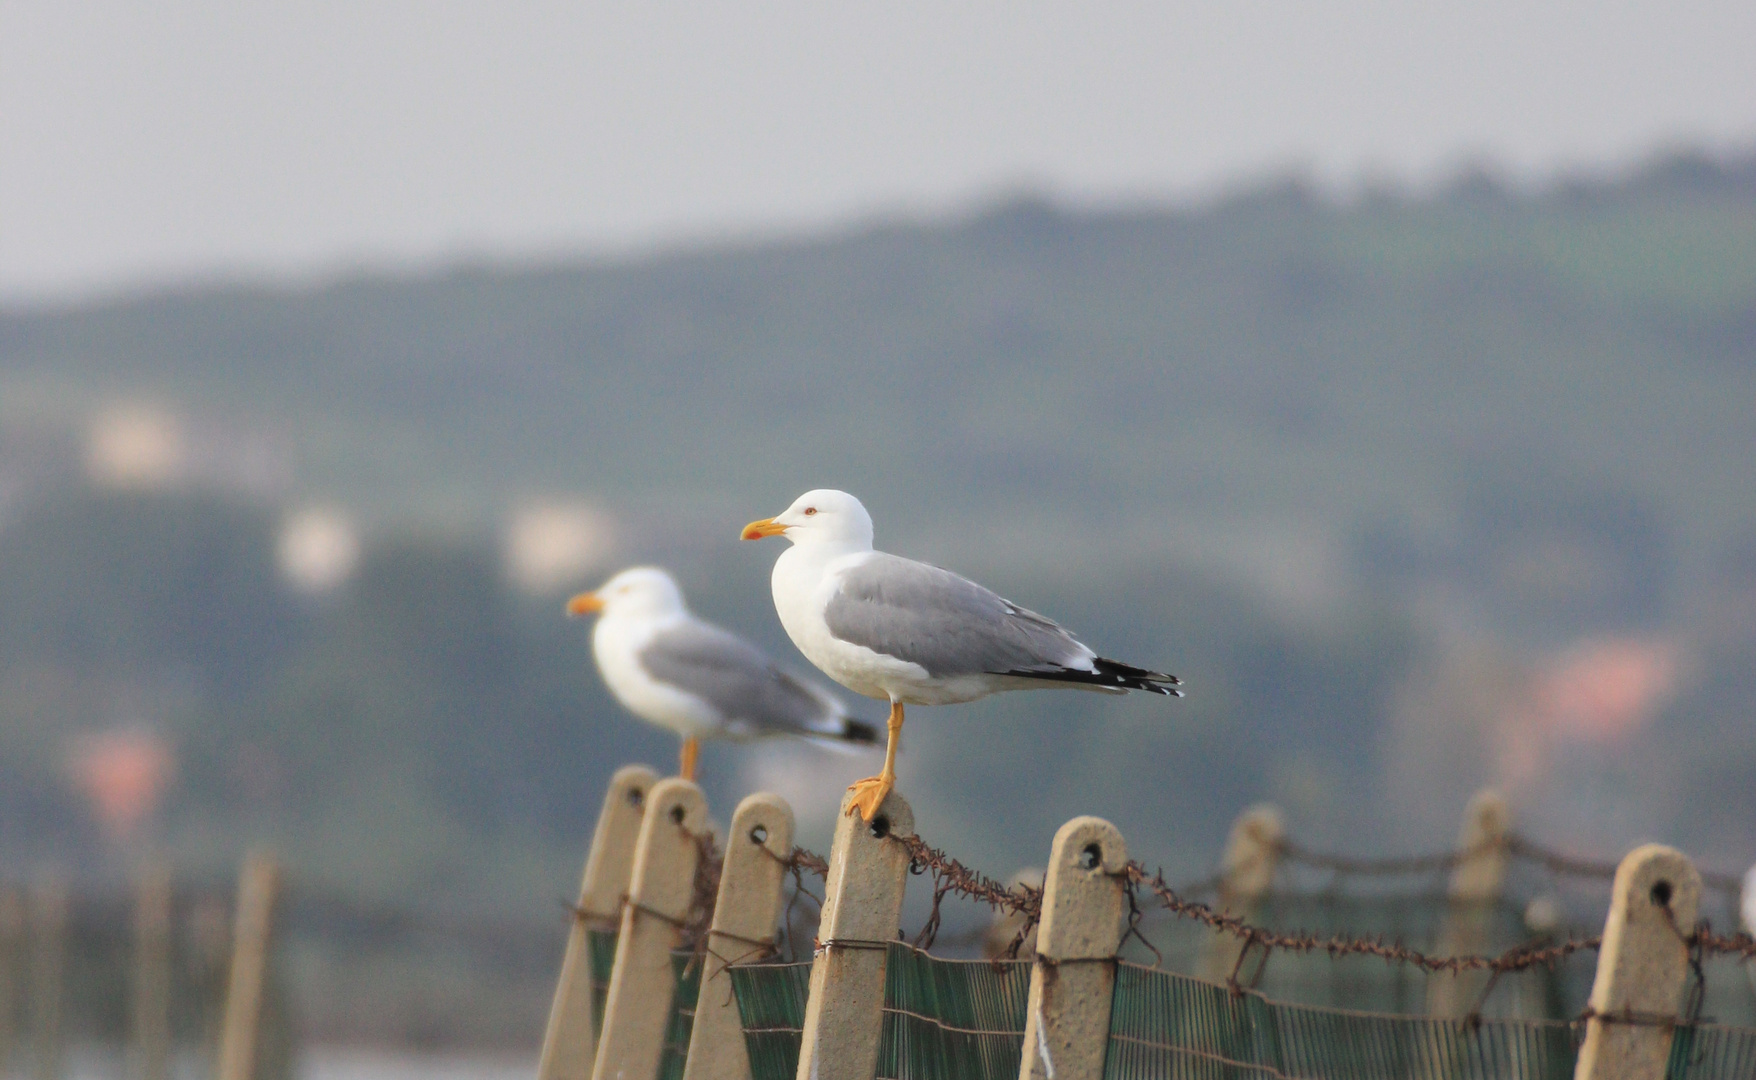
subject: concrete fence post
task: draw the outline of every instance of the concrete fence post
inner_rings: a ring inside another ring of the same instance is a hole
[[[1229,834],[1223,859],[1217,903],[1220,911],[1252,922],[1261,901],[1272,885],[1278,868],[1285,835],[1284,821],[1277,807],[1264,803],[1248,807],[1235,819]],[[1198,971],[1201,978],[1217,982],[1229,979],[1237,967],[1246,943],[1233,935],[1215,932],[1209,939],[1202,953]]]
[[[620,931],[592,1076],[598,1080],[654,1080],[660,1063],[675,986],[670,952],[680,943],[683,925],[692,907],[696,871],[707,822],[706,800],[697,784],[680,778],[661,780],[651,788],[638,835],[628,897],[622,908]]]
[[[167,1080],[171,1064],[172,921],[173,879],[171,867],[161,860],[147,865],[137,883],[134,935],[134,966],[130,1007],[131,1075],[138,1080]]]
[[[848,814],[848,799],[844,795],[833,840],[816,952],[812,967],[797,1076],[798,1080],[872,1080],[876,1070],[882,1026],[888,943],[897,939],[909,864],[907,849],[888,838],[914,834],[913,810],[901,795],[892,791],[869,823]]]
[[[280,870],[274,858],[263,852],[252,852],[243,863],[234,916],[232,954],[221,1028],[216,1080],[254,1080],[258,1071],[265,995],[275,910],[280,890]]]
[[[1509,862],[1508,842],[1513,819],[1507,800],[1495,789],[1482,789],[1473,796],[1467,806],[1458,839],[1458,850],[1469,853],[1454,866],[1447,889],[1448,905],[1437,940],[1436,953],[1442,956],[1474,955],[1492,951],[1493,904],[1501,897]],[[1428,1013],[1439,1017],[1460,1018],[1476,1009],[1491,976],[1485,971],[1433,972],[1428,979]]]
[[[1083,815],[1064,824],[1054,838],[1044,885],[1040,924],[1029,988],[1020,1079],[1031,1080],[1097,1080],[1103,1075],[1115,976],[1115,956],[1120,944],[1126,887],[1120,873],[1127,864],[1127,850],[1118,829],[1103,819]]]
[[[730,963],[759,958],[771,951],[780,913],[786,864],[792,849],[795,818],[787,802],[778,795],[757,792],[742,800],[734,814],[730,827],[683,1080],[749,1080],[751,1074],[739,1010],[725,969]]]
[[[610,781],[592,837],[539,1059],[537,1080],[590,1080],[596,1052],[592,999],[595,986],[590,960],[588,931],[616,929],[619,924],[623,897],[628,891],[641,821],[658,774],[645,765],[629,765],[618,770]]]
[[[30,990],[34,1075],[39,1080],[60,1080],[63,1070],[63,1001],[65,985],[66,941],[69,918],[70,898],[66,883],[58,876],[40,880],[33,890],[30,920],[30,931],[32,940]]]
[[[1590,1016],[1576,1065],[1575,1080],[1663,1080],[1689,972],[1687,937],[1694,929],[1702,884],[1700,876],[1685,854],[1663,845],[1651,844],[1636,848],[1623,859],[1616,873],[1589,1005]]]

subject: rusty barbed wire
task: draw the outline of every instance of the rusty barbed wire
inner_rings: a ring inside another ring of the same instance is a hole
[[[1276,845],[1280,857],[1287,862],[1350,876],[1406,876],[1447,871],[1490,852],[1500,850],[1512,858],[1538,864],[1555,875],[1613,881],[1618,862],[1589,859],[1566,854],[1522,834],[1514,833],[1469,847],[1412,856],[1354,857],[1316,851],[1287,838]],[[1705,870],[1700,872],[1704,886],[1735,898],[1741,893],[1742,883],[1735,875]]]
[[[1142,864],[1132,861],[1117,873],[1131,891],[1142,887],[1153,893],[1167,911],[1243,940],[1247,951],[1251,947],[1300,953],[1323,952],[1333,959],[1351,955],[1364,955],[1413,966],[1430,972],[1480,970],[1498,973],[1519,971],[1538,966],[1549,967],[1579,951],[1594,951],[1601,946],[1601,936],[1573,939],[1546,946],[1523,943],[1497,956],[1432,956],[1403,944],[1376,938],[1336,935],[1325,936],[1303,932],[1282,932],[1250,924],[1240,917],[1217,911],[1206,904],[1186,899],[1169,886],[1160,871],[1150,874]]]
[[[1351,876],[1402,876],[1445,871],[1502,846],[1511,847],[1498,841],[1491,841],[1468,848],[1422,855],[1378,857],[1352,857],[1314,851],[1290,839],[1282,839],[1275,845],[1280,858],[1288,862]]]
[[[828,872],[828,862],[824,857],[801,847],[795,846],[789,858],[782,861],[794,870],[812,873],[826,880]]]
[[[1149,872],[1143,864],[1132,861],[1119,873],[1130,891],[1131,929],[1142,912],[1134,895],[1141,888],[1153,894],[1167,913],[1198,922],[1243,940],[1247,949],[1262,949],[1265,964],[1268,952],[1324,953],[1333,958],[1360,954],[1433,972],[1485,971],[1498,976],[1540,967],[1551,968],[1576,953],[1599,950],[1602,940],[1600,934],[1553,943],[1524,942],[1496,955],[1435,956],[1384,938],[1277,931],[1219,911],[1209,904],[1190,899],[1166,881],[1161,870]],[[943,899],[954,894],[1024,918],[1020,939],[1041,919],[1042,890],[1023,885],[1011,887],[967,866],[917,836],[895,836],[908,852],[912,865],[934,875],[934,895],[926,926],[916,940],[919,948],[931,946]],[[1359,873],[1418,873],[1446,868],[1498,846],[1517,856],[1540,861],[1559,872],[1598,877],[1605,865],[1566,856],[1514,834],[1503,840],[1456,851],[1415,856],[1355,859],[1318,853],[1288,844],[1297,857],[1311,865]],[[1756,940],[1748,934],[1717,934],[1703,921],[1683,940],[1693,951],[1756,960]],[[827,861],[806,849],[796,847],[788,862],[795,870],[827,875]]]
[[[1009,886],[968,867],[939,849],[933,848],[916,835],[890,837],[906,849],[913,865],[929,871],[948,885],[947,891],[989,905],[992,909],[1022,915],[1033,921],[1040,917],[1042,890],[1028,885]]]
[[[685,830],[685,834],[697,847],[697,855],[689,913],[684,920],[682,946],[701,953],[705,951],[716,905],[719,885],[723,868],[724,854],[711,832],[690,833]]]
[[[1546,846],[1521,834],[1513,833],[1508,836],[1506,843],[1508,852],[1515,857],[1538,863],[1553,873],[1570,876],[1609,880],[1613,880],[1619,863],[1611,861],[1587,859],[1569,855]],[[1742,882],[1735,875],[1705,870],[1698,870],[1704,886],[1736,898],[1742,892]]]
[[[1688,940],[1707,954],[1737,957],[1747,961],[1756,960],[1756,940],[1749,932],[1729,935],[1715,933],[1707,923],[1700,923]]]
[[[911,869],[918,873],[931,872],[934,881],[933,894],[929,915],[915,941],[916,947],[925,950],[934,943],[940,924],[944,898],[953,893],[989,906],[997,913],[1004,912],[1021,916],[1022,922],[1006,950],[1008,955],[1015,956],[1029,932],[1040,919],[1042,890],[1028,885],[1007,886],[980,872],[971,869],[942,851],[927,844],[917,835],[889,837],[902,845],[909,855]]]

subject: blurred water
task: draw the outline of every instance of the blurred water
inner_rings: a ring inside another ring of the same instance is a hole
[[[295,1076],[301,1080],[510,1080],[523,1080],[536,1074],[536,1056],[511,1053],[417,1053],[314,1045],[300,1050]],[[130,1074],[124,1056],[113,1049],[93,1046],[71,1046],[65,1060],[64,1080],[120,1080]],[[207,1074],[207,1063],[197,1055],[181,1055],[172,1073],[177,1080],[190,1080]],[[22,1069],[26,1063],[16,1062],[12,1070],[0,1070],[0,1075],[8,1079],[31,1075]]]
[[[304,1080],[496,1080],[516,1078],[523,1080],[535,1075],[537,1061],[535,1055],[505,1054],[423,1054],[314,1046],[302,1052],[297,1075]]]

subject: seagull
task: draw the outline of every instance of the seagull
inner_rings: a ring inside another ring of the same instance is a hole
[[[680,735],[679,774],[693,781],[702,737],[742,740],[768,735],[795,735],[830,743],[875,744],[877,727],[851,717],[841,701],[823,688],[786,673],[754,645],[689,613],[676,581],[662,569],[637,566],[617,573],[597,589],[572,596],[565,609],[573,618],[601,612],[592,636],[593,655],[605,683],[623,706],[648,722]]]
[[[894,758],[906,705],[937,705],[972,701],[1000,691],[1059,687],[1121,693],[1132,690],[1182,697],[1177,677],[1101,658],[1056,623],[950,571],[873,549],[873,520],[857,498],[838,490],[818,489],[802,495],[781,515],[749,523],[740,535],[747,541],[782,535],[794,545],[779,556],[772,574],[772,591],[780,621],[799,650],[824,673],[856,693],[890,702],[886,756],[881,775],[854,783],[848,812],[870,821],[895,784]]]

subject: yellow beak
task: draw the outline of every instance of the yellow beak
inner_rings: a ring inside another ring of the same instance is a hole
[[[579,617],[589,614],[600,612],[603,608],[605,602],[594,592],[582,592],[572,597],[566,604],[566,614],[571,617]]]
[[[741,534],[741,540],[757,540],[768,537],[783,535],[787,526],[778,524],[773,518],[755,520],[745,527]]]

